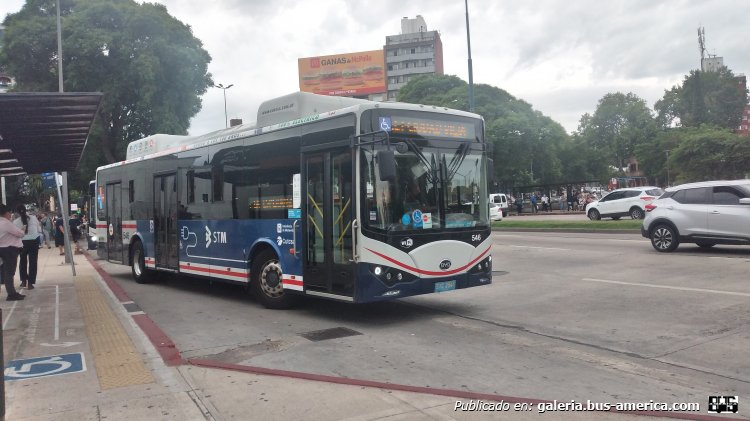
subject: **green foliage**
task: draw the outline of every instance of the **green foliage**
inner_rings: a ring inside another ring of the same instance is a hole
[[[579,126],[580,135],[591,148],[599,156],[613,166],[621,169],[629,157],[633,156],[638,145],[650,140],[656,135],[657,126],[652,114],[645,101],[632,93],[624,94],[618,92],[605,95],[599,102],[594,115],[584,115],[581,119]]]
[[[124,159],[127,143],[154,133],[185,134],[191,118],[201,109],[200,97],[213,82],[206,68],[211,59],[189,27],[168,14],[164,5],[149,3],[139,4],[132,0],[61,0],[64,85],[67,92],[103,92],[104,96],[77,174],[71,174],[71,183],[84,191],[97,166]],[[4,23],[6,29],[3,48],[0,52],[0,62],[4,63],[8,72],[16,76],[16,91],[57,91],[57,50],[54,0],[28,0],[20,12],[6,16]]]
[[[744,178],[746,173],[750,170],[750,137],[737,135],[723,128],[707,126],[685,129],[682,133],[682,138],[678,147],[670,153],[669,160],[670,168],[674,169],[674,177],[678,183],[709,180]]]
[[[504,90],[479,83],[475,88],[475,112],[483,116],[485,120],[487,141],[494,144],[495,178],[498,184],[492,189],[509,190],[514,187],[546,184],[554,184],[573,180],[559,157],[562,145],[568,142],[568,136],[562,126],[535,110],[527,103],[514,97]],[[426,75],[414,78],[399,91],[398,101],[440,106],[468,111],[468,84],[455,76]]]
[[[704,124],[713,125],[723,128],[734,130],[739,126],[744,108],[746,104],[747,93],[738,89],[737,81],[733,73],[727,67],[723,67],[717,71],[706,72],[695,70],[686,75],[681,86],[676,86],[665,92],[664,97],[655,104],[660,124],[664,127],[678,125],[682,127],[697,127]]]

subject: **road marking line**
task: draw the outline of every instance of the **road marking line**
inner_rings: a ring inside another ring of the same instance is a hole
[[[709,259],[713,259],[730,260],[735,260],[739,261],[750,262],[750,259],[748,259],[740,257],[733,257],[713,256],[709,256]]]
[[[55,308],[54,331],[54,342],[60,341],[59,340],[59,285],[55,285]]]
[[[560,248],[545,247],[527,246],[513,245],[509,245],[510,247],[515,248],[524,248],[535,249],[550,250],[554,250],[569,251],[572,249]]]
[[[750,297],[750,293],[736,292],[707,289],[684,287],[677,287],[673,286],[638,283],[608,280],[589,278],[582,278],[583,281],[597,282],[633,286],[637,286],[684,291],[709,293],[718,294],[738,296],[746,297]]]
[[[3,323],[2,326],[3,332],[6,328],[6,326],[12,315],[18,303],[18,301],[14,301],[11,307],[10,311],[7,316],[8,317],[4,317]]]

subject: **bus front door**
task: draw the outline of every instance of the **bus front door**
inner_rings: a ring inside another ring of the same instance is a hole
[[[354,290],[355,267],[353,260],[352,227],[354,203],[352,196],[352,187],[353,177],[351,149],[345,148],[340,150],[307,154],[304,159],[305,167],[303,176],[305,187],[303,193],[306,197],[304,221],[305,243],[304,262],[304,282],[307,290],[352,297]]]
[[[178,249],[176,226],[177,218],[177,206],[176,175],[173,173],[170,174],[154,176],[154,233],[155,263],[157,268],[177,269],[178,263],[177,253]]]
[[[122,192],[121,183],[106,184],[106,208],[107,242],[107,261],[123,263],[122,219],[121,192]]]

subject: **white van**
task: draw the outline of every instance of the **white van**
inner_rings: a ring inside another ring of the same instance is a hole
[[[506,195],[502,193],[489,194],[489,202],[497,204],[500,208],[502,212],[502,216],[505,217],[508,215],[508,204]]]

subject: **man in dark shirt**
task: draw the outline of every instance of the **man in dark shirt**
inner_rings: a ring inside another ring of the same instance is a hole
[[[79,239],[80,241],[81,234],[80,230],[81,222],[77,214],[73,213],[70,217],[69,221],[69,225],[71,233],[71,237],[73,242],[75,246],[75,253],[81,253],[78,243]]]

